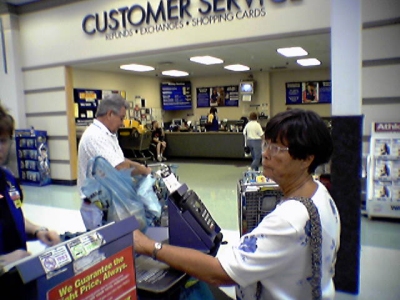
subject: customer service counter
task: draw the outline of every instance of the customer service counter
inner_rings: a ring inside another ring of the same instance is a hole
[[[166,132],[165,136],[167,144],[166,157],[187,158],[223,158],[240,159],[245,158],[244,153],[244,138],[243,133],[239,132]]]

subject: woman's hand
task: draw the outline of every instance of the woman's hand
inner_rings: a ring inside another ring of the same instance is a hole
[[[2,267],[8,264],[23,258],[28,256],[32,254],[28,252],[28,251],[20,249],[19,249],[4,255],[1,255],[0,258],[0,266]]]
[[[60,237],[58,233],[54,231],[38,231],[36,235],[37,239],[49,246],[52,246],[57,244],[61,242]]]

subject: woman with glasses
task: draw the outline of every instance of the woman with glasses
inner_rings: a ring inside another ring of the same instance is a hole
[[[8,114],[4,108],[0,105],[0,267],[29,255],[26,244],[28,236],[34,237],[49,246],[54,245],[60,242],[60,237],[56,232],[32,223],[24,217],[21,207],[23,197],[21,189],[17,181],[11,172],[4,166],[8,157],[14,132],[14,119]],[[0,286],[5,283],[1,282]]]
[[[318,166],[329,161],[333,148],[330,132],[321,118],[314,112],[297,109],[293,109],[276,114],[267,124],[264,136],[262,160],[263,174],[274,181],[280,186],[283,196],[274,211],[264,217],[255,229],[241,237],[240,242],[232,244],[230,250],[216,258],[202,253],[195,250],[156,243],[137,230],[134,234],[136,251],[162,261],[199,279],[214,285],[236,285],[237,299],[335,299],[335,290],[333,280],[337,252],[339,247],[340,227],[340,219],[335,203],[324,185],[313,179],[312,174]]]

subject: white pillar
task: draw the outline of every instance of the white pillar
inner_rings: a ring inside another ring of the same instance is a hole
[[[361,40],[362,23],[361,16],[361,0],[331,0],[331,46],[332,58],[331,62],[332,82],[332,116],[361,115],[362,100],[361,89],[361,77],[362,63]]]
[[[16,122],[16,128],[26,128],[26,123],[25,104],[24,93],[23,74],[21,69],[20,54],[19,29],[18,22],[18,16],[9,14],[0,16],[1,21],[0,34],[0,99],[2,104],[8,109]]]

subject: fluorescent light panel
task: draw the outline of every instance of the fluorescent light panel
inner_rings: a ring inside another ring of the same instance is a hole
[[[155,70],[155,68],[150,66],[143,65],[137,64],[129,64],[127,65],[121,65],[120,68],[124,70],[140,72],[146,72]]]
[[[251,69],[247,66],[239,64],[234,64],[232,65],[228,65],[224,67],[226,69],[232,71],[240,72],[241,71],[247,71]]]
[[[308,52],[303,49],[304,48],[298,47],[290,47],[286,48],[279,48],[278,47],[277,52],[286,57],[295,57],[304,56],[308,55]]]
[[[320,65],[321,63],[318,59],[314,58],[310,58],[306,59],[301,59],[297,60],[297,63],[302,66],[313,66]]]
[[[190,58],[190,61],[206,65],[220,64],[224,62],[223,60],[215,57],[209,56],[195,56]]]
[[[190,74],[188,73],[183,71],[175,70],[167,70],[162,72],[162,75],[174,77],[182,77],[187,76]]]

